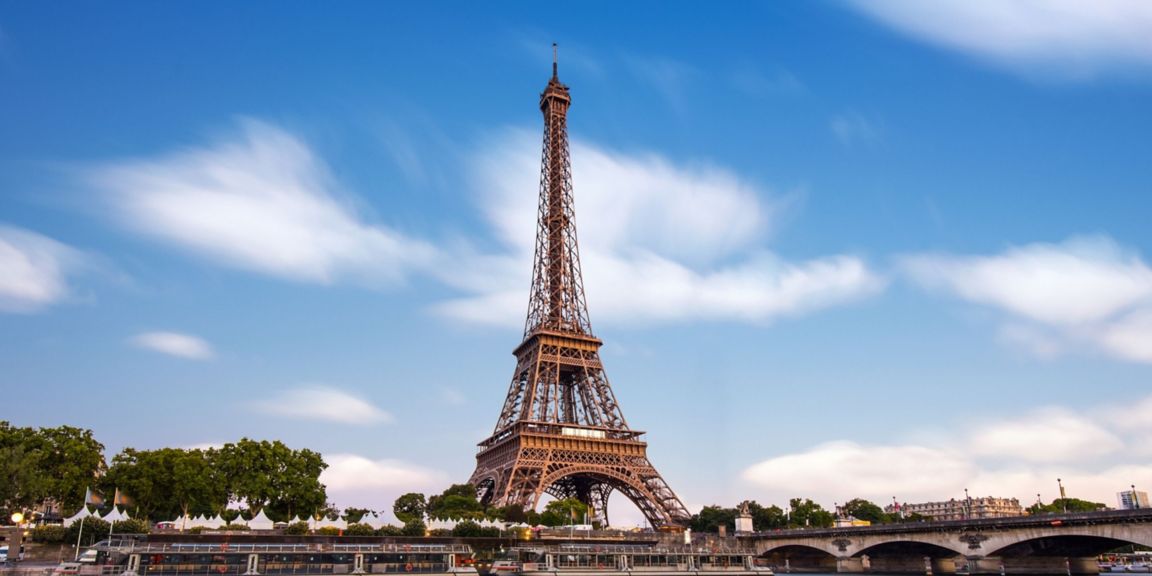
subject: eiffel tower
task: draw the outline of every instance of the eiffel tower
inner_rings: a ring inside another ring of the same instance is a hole
[[[582,281],[575,222],[566,117],[571,101],[568,87],[559,81],[554,51],[553,74],[539,100],[544,119],[539,208],[532,287],[523,341],[514,351],[517,363],[503,408],[492,435],[478,444],[477,467],[469,482],[476,487],[481,503],[499,507],[512,505],[535,510],[545,492],[557,499],[576,498],[591,508],[595,517],[607,525],[607,501],[615,490],[620,492],[635,504],[654,528],[673,529],[686,526],[691,515],[647,458],[643,432],[630,429],[620,411],[597,351],[603,342],[592,335]]]

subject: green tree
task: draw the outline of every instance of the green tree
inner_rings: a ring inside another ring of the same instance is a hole
[[[481,519],[484,515],[484,507],[477,499],[475,488],[469,484],[457,484],[449,487],[442,494],[430,497],[427,504],[426,512],[429,517],[442,520],[455,519]]]
[[[402,536],[424,536],[427,530],[425,523],[419,519],[415,519],[406,522],[401,531]]]
[[[83,504],[86,488],[93,485],[98,476],[105,471],[104,446],[95,439],[91,430],[67,426],[60,426],[55,428],[39,428],[38,433],[42,457],[39,464],[39,470],[48,479],[45,496],[58,502],[63,510],[71,512],[78,511]]]
[[[423,519],[427,508],[427,503],[424,494],[418,493],[406,493],[395,500],[393,507],[393,513],[398,520],[405,523],[419,519]]]
[[[753,529],[756,531],[763,531],[786,527],[786,520],[784,511],[779,507],[775,505],[765,507],[754,501],[747,501],[746,503],[753,520]]]
[[[789,526],[800,527],[831,527],[835,521],[832,513],[823,509],[820,505],[815,503],[808,499],[794,498],[790,500]]]
[[[360,522],[365,516],[373,513],[375,511],[364,508],[359,508],[349,507],[344,509],[344,517],[347,522],[351,524]]]
[[[844,514],[851,516],[859,520],[864,520],[876,524],[886,523],[889,522],[889,515],[883,511],[881,507],[869,501],[859,498],[855,498],[842,505],[841,509]]]
[[[66,542],[71,544],[76,543],[79,538],[80,546],[89,546],[98,541],[107,538],[110,528],[110,524],[98,518],[89,517],[84,518],[82,522],[75,522],[69,526],[67,531]]]
[[[118,488],[132,497],[134,504],[134,516],[148,518],[154,521],[169,520],[192,512],[205,513],[222,510],[228,502],[226,487],[212,474],[212,465],[204,451],[169,448],[146,451],[127,448],[115,456],[103,482],[106,492]]]
[[[513,504],[502,507],[489,510],[489,512],[493,518],[507,522],[516,523],[522,523],[528,521],[528,516],[524,509],[517,505]]]
[[[104,470],[103,445],[95,440],[91,431],[67,426],[37,429],[14,427],[5,421],[0,421],[0,506],[7,511],[30,507],[49,499],[59,503],[64,512],[70,514],[79,509],[83,502],[86,488],[94,485],[97,478]]]
[[[345,534],[351,536],[373,536],[375,533],[375,529],[366,524],[356,523],[349,523],[344,532]]]
[[[7,518],[11,512],[31,507],[42,498],[46,491],[44,477],[38,470],[38,455],[29,452],[28,447],[21,443],[13,442],[12,444],[0,447],[0,504],[3,509],[3,517]]]
[[[540,516],[540,523],[547,526],[563,526],[577,523],[581,523],[588,511],[588,506],[576,498],[567,498],[549,502]]]
[[[734,531],[735,527],[735,520],[738,513],[737,509],[733,508],[726,508],[716,505],[706,506],[698,513],[693,516],[690,522],[690,526],[694,532],[709,532],[714,533],[718,532],[720,526],[726,526],[729,531]]]
[[[1069,513],[1090,512],[1102,510],[1107,508],[1106,504],[1087,501],[1074,498],[1058,498],[1046,505],[1038,503],[1031,506],[1027,510],[1032,514],[1051,514],[1068,512]]]
[[[325,506],[327,497],[324,485],[319,482],[319,476],[327,466],[319,454],[308,449],[294,450],[279,441],[256,441],[244,438],[238,442],[226,444],[215,455],[216,465],[227,480],[230,500],[234,502],[245,501],[250,511],[265,510],[269,518],[280,520],[290,519],[300,513],[309,514]]]
[[[33,529],[31,537],[34,542],[53,544],[65,543],[67,536],[67,529],[60,525],[46,524],[37,527]]]
[[[148,522],[140,519],[129,519],[113,522],[112,531],[116,534],[148,534],[150,531],[150,526]]]
[[[310,533],[310,528],[307,522],[302,521],[289,524],[284,530],[284,534],[289,535],[306,535]]]

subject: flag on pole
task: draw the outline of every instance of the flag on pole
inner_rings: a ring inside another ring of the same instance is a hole
[[[117,486],[115,493],[112,504],[115,506],[132,506],[132,501],[127,495],[120,491]]]
[[[104,500],[102,496],[97,493],[93,492],[90,487],[86,487],[86,493],[84,501],[84,505],[94,505],[98,507],[103,505]]]

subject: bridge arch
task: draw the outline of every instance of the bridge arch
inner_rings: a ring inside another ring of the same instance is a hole
[[[758,555],[764,560],[775,568],[777,573],[791,570],[815,572],[832,573],[837,572],[837,557],[832,553],[822,548],[813,546],[794,544],[789,544],[767,549]]]
[[[1015,557],[1038,556],[1087,557],[1098,556],[1124,546],[1134,545],[1152,546],[1146,542],[1152,539],[1138,537],[1130,539],[1118,538],[1113,535],[1102,535],[1094,530],[1077,533],[1046,534],[1009,543],[986,553],[992,556]]]
[[[940,559],[962,556],[966,553],[964,545],[954,546],[943,545],[938,541],[931,541],[913,538],[893,540],[877,543],[856,551],[852,556],[861,557],[866,555],[872,558],[877,558],[898,556],[905,557]]]

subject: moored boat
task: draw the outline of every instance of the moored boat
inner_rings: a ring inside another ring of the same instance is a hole
[[[761,564],[753,553],[746,550],[721,549],[664,548],[655,546],[623,545],[562,544],[518,547],[509,551],[513,559],[501,562],[502,573],[513,572],[519,576],[679,576],[689,575],[702,576],[771,576],[773,572],[769,566]]]
[[[101,552],[106,559],[99,573],[129,576],[250,576],[279,575],[324,576],[338,574],[409,574],[423,576],[477,576],[477,570],[471,566],[472,549],[467,545],[434,543],[273,543],[248,541],[238,542],[153,542],[145,540],[124,540],[115,542],[102,542],[93,547]]]

